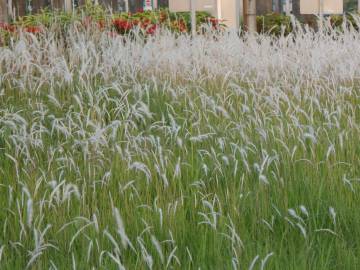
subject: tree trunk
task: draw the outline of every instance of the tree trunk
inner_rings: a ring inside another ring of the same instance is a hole
[[[255,32],[257,31],[256,14],[257,9],[256,8],[256,0],[243,0],[243,7],[244,25],[244,29],[247,31],[251,32]]]

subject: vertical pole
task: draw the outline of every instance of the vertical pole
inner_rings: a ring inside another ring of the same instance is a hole
[[[222,19],[222,15],[221,0],[216,0],[216,4],[217,10],[216,9],[217,19],[221,20]]]
[[[249,0],[248,7],[248,31],[251,32],[255,32],[257,31],[256,12],[256,0]]]
[[[26,10],[28,14],[32,14],[33,9],[33,5],[32,0],[28,0],[27,2],[26,0]]]
[[[236,29],[239,30],[241,17],[242,17],[241,12],[242,14],[241,9],[241,0],[236,0],[236,12],[235,10],[236,14]]]
[[[129,0],[125,0],[125,10],[128,14],[129,10]]]
[[[358,13],[360,13],[360,0],[358,0]]]
[[[191,14],[191,32],[194,37],[196,34],[196,4],[196,0],[190,0]]]
[[[286,0],[285,5],[285,12],[287,16],[290,16],[291,12],[290,7],[290,0]]]
[[[12,0],[9,0],[7,1],[8,5],[8,19],[11,19],[12,21],[15,20],[15,8],[14,8]]]
[[[8,11],[7,0],[0,0],[0,22],[8,22]]]
[[[71,12],[72,10],[72,0],[65,0],[64,3],[64,10],[67,12]]]
[[[323,19],[324,7],[324,1],[323,0],[319,0],[319,14],[321,21]]]
[[[243,20],[244,30],[247,31],[249,27],[248,26],[248,0],[243,0]]]

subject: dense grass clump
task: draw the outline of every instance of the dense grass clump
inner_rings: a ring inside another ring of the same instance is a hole
[[[353,29],[298,32],[277,38],[265,35],[247,35],[239,37],[236,33],[210,33],[192,38],[186,34],[178,36],[164,30],[148,38],[111,36],[99,31],[80,32],[70,27],[66,36],[47,31],[38,35],[24,33],[7,47],[0,49],[0,269],[287,269],[358,269],[360,265],[360,195],[360,34]]]

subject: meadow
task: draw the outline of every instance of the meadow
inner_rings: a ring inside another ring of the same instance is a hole
[[[360,269],[360,263],[360,46],[360,33],[354,29],[333,29],[326,24],[320,32],[299,28],[289,35],[276,37],[265,34],[239,34],[234,32],[209,32],[192,37],[188,34],[175,34],[163,29],[145,38],[135,32],[132,36],[110,35],[107,31],[90,30],[79,31],[76,27],[69,27],[63,36],[52,30],[35,34],[23,32],[6,46],[0,48],[0,269],[271,269]]]

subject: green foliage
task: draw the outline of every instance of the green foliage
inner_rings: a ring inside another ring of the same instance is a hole
[[[111,14],[104,9],[102,5],[95,5],[87,1],[85,5],[80,7],[71,13],[57,10],[55,11],[51,11],[47,9],[41,10],[39,13],[21,17],[14,23],[17,26],[25,27],[30,26],[43,26],[47,28],[54,28],[54,24],[62,29],[66,29],[70,25],[76,23],[85,24],[89,24],[93,22],[97,23],[101,22],[102,26],[109,29],[114,26],[113,25],[114,20],[126,20],[128,23],[137,25],[140,22],[144,22],[154,24],[165,27],[176,32],[185,32],[191,30],[191,17],[189,12],[183,12],[173,13],[166,9],[133,13],[119,13]],[[208,12],[197,12],[196,17],[197,26],[198,28],[202,25],[210,23],[209,19],[214,20],[214,18]],[[212,21],[212,25],[215,26],[214,21]]]
[[[289,34],[292,30],[292,26],[290,17],[285,15],[273,13],[257,17],[257,26],[258,32],[263,33],[273,34],[278,36],[282,34],[286,34],[285,35]]]
[[[355,12],[357,11],[357,7],[358,3],[356,2],[359,0],[344,0],[344,6],[346,11],[351,12]]]
[[[181,36],[161,33],[147,42],[126,37],[113,39],[103,34],[86,35],[70,27],[63,35],[72,37],[64,47],[63,40],[40,34],[38,39],[23,34],[8,49],[0,48],[0,270],[85,269],[175,269],[275,269],[317,270],[360,269],[360,212],[356,210],[360,203],[360,109],[359,105],[360,85],[359,55],[353,51],[358,45],[358,33],[353,31],[323,35],[312,31],[294,37],[295,43],[281,36],[278,41],[267,35],[260,37],[250,35],[245,39],[233,32],[226,35]],[[147,21],[147,17],[136,18],[140,21]],[[128,20],[118,17],[120,23]]]
[[[290,17],[285,15],[272,13],[266,15],[257,17],[257,29],[259,33],[264,33],[271,34],[277,36],[282,34],[287,35],[293,31],[293,24]],[[325,18],[325,23],[327,19],[329,23],[326,27],[334,28],[341,31],[343,30],[343,27],[349,28],[353,28],[358,31],[360,23],[353,14],[348,13],[345,16],[341,15],[334,15]],[[297,23],[300,25],[305,26],[306,24],[313,28],[317,28],[317,20],[315,16],[312,20],[304,20],[304,18],[300,17]]]
[[[330,17],[330,22],[331,26],[335,28],[340,29],[344,27],[349,28],[354,28],[355,30],[359,30],[360,22],[356,20],[353,14],[348,14],[344,16],[340,15],[334,15]]]

